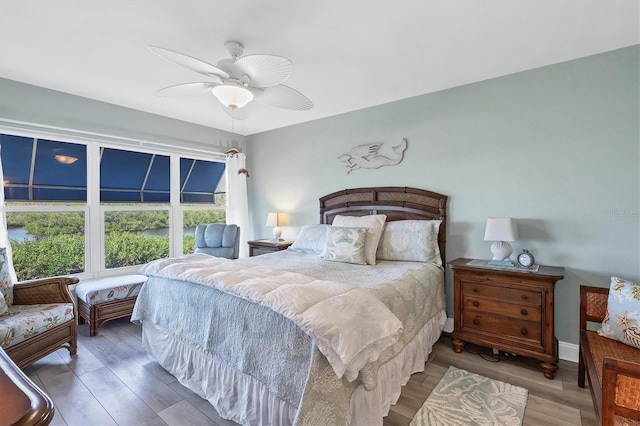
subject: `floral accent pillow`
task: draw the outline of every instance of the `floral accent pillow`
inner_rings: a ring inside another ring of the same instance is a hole
[[[365,246],[366,263],[370,265],[376,265],[376,253],[377,249],[386,219],[386,215],[349,216],[336,215],[334,218],[332,225],[340,227],[362,227],[367,228],[367,232]]]
[[[326,242],[324,253],[324,259],[332,261],[359,264],[366,264],[365,249],[365,244],[367,232],[367,228],[359,227],[332,227],[327,229]]]
[[[13,303],[13,285],[9,271],[6,248],[2,247],[0,250],[0,291],[5,301],[7,306],[11,306]]]
[[[306,225],[302,227],[298,236],[288,250],[304,253],[321,254],[325,246],[327,230],[330,226],[326,224],[317,224],[315,225]]]
[[[640,349],[640,285],[616,277],[612,277],[610,287],[607,309],[607,313],[601,327],[598,331],[599,335],[616,340],[626,344]]]
[[[377,258],[382,260],[405,261],[426,262],[435,264],[441,266],[442,264],[438,242],[438,237],[441,220],[402,220],[389,222],[385,226],[377,251]]]
[[[4,298],[5,297],[0,297],[0,318],[9,312],[8,307]]]

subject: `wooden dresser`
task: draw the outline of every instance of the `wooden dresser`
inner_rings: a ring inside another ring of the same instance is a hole
[[[515,354],[540,360],[540,365],[546,378],[553,379],[558,367],[557,342],[554,331],[554,288],[557,281],[564,278],[564,268],[541,265],[536,272],[519,268],[494,268],[481,265],[468,265],[473,259],[460,258],[450,262],[449,267],[454,271],[454,329],[452,340],[454,351],[458,353],[462,352],[465,342],[468,342]]]

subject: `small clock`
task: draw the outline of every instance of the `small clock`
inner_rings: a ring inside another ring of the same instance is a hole
[[[530,268],[534,265],[535,261],[535,259],[533,255],[529,250],[523,249],[523,252],[518,255],[517,257],[517,261],[520,266],[524,268]]]

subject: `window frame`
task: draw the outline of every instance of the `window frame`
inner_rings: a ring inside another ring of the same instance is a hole
[[[183,255],[182,236],[184,231],[183,220],[184,210],[226,210],[226,206],[220,206],[213,204],[180,203],[180,157],[214,162],[225,163],[225,154],[177,146],[173,150],[155,143],[156,146],[144,146],[140,141],[109,141],[104,138],[82,137],[51,132],[30,130],[19,130],[0,126],[0,133],[9,135],[81,144],[86,145],[87,173],[87,203],[57,202],[48,206],[46,201],[39,205],[13,205],[5,203],[6,212],[34,211],[51,212],[80,211],[84,212],[85,224],[85,271],[74,275],[81,279],[86,279],[138,272],[140,266],[134,266],[106,269],[105,253],[104,216],[106,211],[120,211],[167,210],[169,214],[169,255],[173,257]],[[170,203],[121,204],[100,202],[100,147],[170,156]],[[225,170],[219,183],[219,187],[227,181],[228,170],[225,166]]]

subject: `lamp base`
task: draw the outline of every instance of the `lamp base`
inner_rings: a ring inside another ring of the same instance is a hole
[[[281,241],[282,239],[280,238],[282,233],[281,229],[277,226],[273,228],[273,240],[276,241]]]
[[[512,249],[509,243],[502,241],[495,241],[491,246],[491,251],[493,255],[492,261],[509,261],[509,258],[512,253]]]

